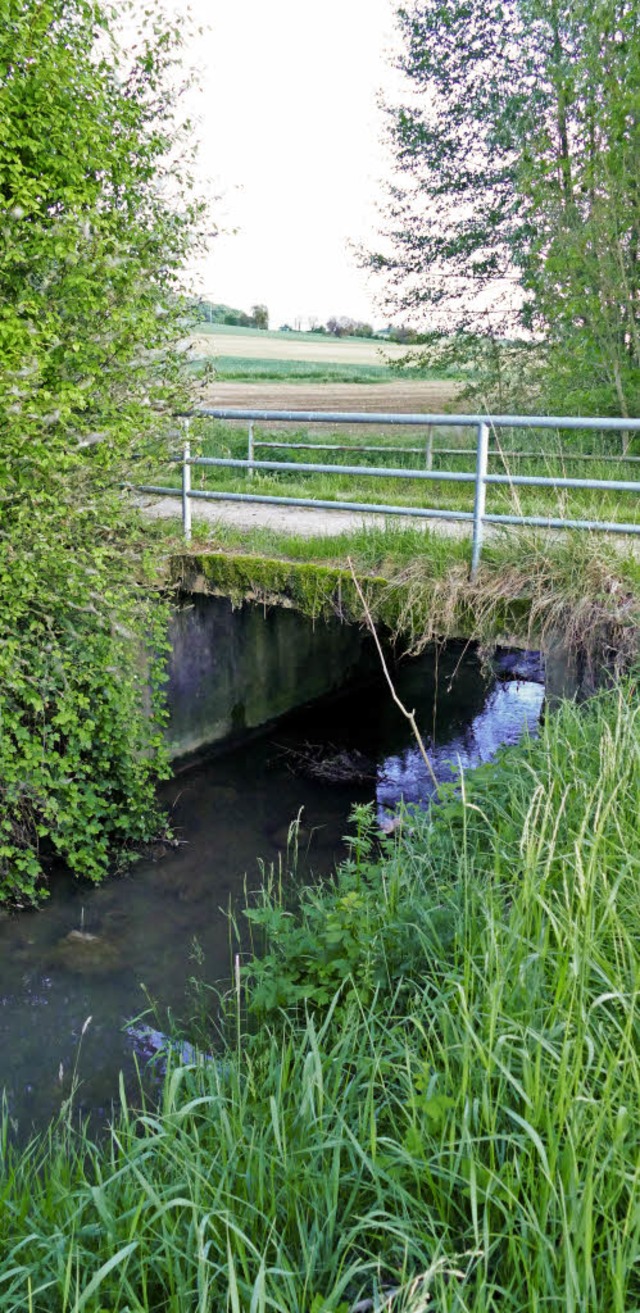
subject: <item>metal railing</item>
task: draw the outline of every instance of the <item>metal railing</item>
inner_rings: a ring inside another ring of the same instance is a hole
[[[182,456],[173,458],[182,465],[182,513],[185,541],[191,541],[191,500],[247,502],[304,507],[470,523],[472,527],[471,573],[473,578],[480,560],[485,524],[514,525],[640,535],[640,524],[537,515],[532,516],[486,512],[486,495],[488,486],[528,487],[601,490],[640,493],[640,481],[489,473],[489,455],[543,457],[544,453],[489,452],[490,434],[504,428],[640,433],[640,419],[495,415],[461,415],[253,410],[230,408],[202,408],[181,416],[187,433]],[[300,474],[317,473],[474,484],[473,511],[456,511],[434,508],[269,495],[253,491],[244,493],[193,489],[190,483],[192,466],[245,469],[250,479],[257,470]],[[324,444],[256,442],[253,425],[257,421],[311,424],[395,426],[421,427],[426,433],[425,448],[360,447],[353,448]],[[257,446],[319,450],[389,452],[425,454],[424,469],[255,459]],[[249,422],[247,458],[191,456],[188,430],[191,417],[201,417]],[[476,443],[474,449],[433,449],[433,430],[437,427],[460,427],[476,429]],[[475,455],[475,472],[433,469],[433,455]],[[139,491],[160,495],[176,495],[177,489],[145,484]],[[592,454],[570,453],[569,459],[603,459]],[[611,460],[640,461],[640,457],[622,455]]]

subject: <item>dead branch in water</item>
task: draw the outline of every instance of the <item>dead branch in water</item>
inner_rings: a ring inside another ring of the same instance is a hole
[[[316,744],[306,741],[300,749],[287,745],[279,745],[279,754],[292,774],[319,780],[333,784],[366,784],[376,780],[376,765],[359,751],[340,748],[332,744]]]
[[[353,582],[364,611],[367,624],[376,646],[384,674],[394,702],[401,712],[409,722],[423,759],[435,788],[438,789],[438,781],[426,749],[415,719],[415,711],[408,711],[398,696],[389,672],[384,655],[370,611],[363,592],[355,573],[351,558],[347,557],[347,561]]]

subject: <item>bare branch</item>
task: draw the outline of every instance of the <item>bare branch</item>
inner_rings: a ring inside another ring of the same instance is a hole
[[[394,702],[409,722],[423,759],[435,788],[438,789],[438,781],[415,719],[415,712],[407,709],[399,698],[394,687],[368,605],[361,587],[355,573],[351,558],[347,557],[347,561],[353,582],[363,608],[367,625],[374,640],[378,653],[384,674]]]

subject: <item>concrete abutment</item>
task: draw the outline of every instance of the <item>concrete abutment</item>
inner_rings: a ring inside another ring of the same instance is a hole
[[[311,621],[295,610],[246,603],[234,608],[229,599],[196,594],[174,611],[170,629],[171,653],[168,692],[170,718],[167,733],[172,758],[195,753],[224,740],[238,740],[285,713],[338,690],[353,679],[373,670],[371,644],[363,630],[335,619]]]

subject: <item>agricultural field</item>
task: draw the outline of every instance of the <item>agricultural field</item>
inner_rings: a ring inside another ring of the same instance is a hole
[[[474,504],[473,483],[408,478],[399,473],[431,464],[434,471],[452,469],[464,480],[475,469],[475,431],[458,426],[434,427],[431,454],[426,453],[427,427],[262,422],[254,424],[255,459],[279,463],[276,468],[248,471],[238,466],[193,469],[193,489],[215,493],[216,501],[194,501],[193,514],[208,521],[254,528],[259,525],[272,526],[283,514],[289,529],[308,521],[308,532],[317,532],[319,515],[328,533],[347,529],[346,516],[362,518],[352,505],[428,507],[434,512],[470,512]],[[387,352],[402,356],[403,347],[361,340],[212,326],[212,331],[195,334],[189,349],[194,353],[194,406],[259,410],[427,414],[462,413],[469,409],[462,378],[404,376],[383,359]],[[597,433],[513,432],[502,430],[491,437],[490,473],[506,476],[510,482],[488,489],[488,512],[638,523],[640,510],[635,492],[524,487],[510,481],[513,476],[587,477],[600,480],[633,479],[638,466],[620,459],[620,438]],[[221,422],[203,418],[191,421],[192,453],[208,457],[241,460],[248,457],[247,421]],[[326,504],[319,510],[219,500],[224,493],[269,498],[313,499]],[[180,474],[170,462],[153,483],[178,488]],[[154,517],[177,513],[171,498],[147,508]],[[399,477],[383,477],[353,469],[366,465],[398,470]],[[296,468],[312,462],[333,467],[320,473]],[[468,533],[468,524],[448,524],[453,535]],[[329,509],[339,502],[351,504],[351,510]]]
[[[209,327],[202,325],[189,339],[186,346],[194,376],[204,380],[206,387],[212,379],[217,383],[332,384],[367,386],[394,386],[398,384],[397,361],[418,349],[393,343],[376,342],[370,339],[337,338],[319,334],[271,333],[258,330],[215,325]],[[412,383],[449,381],[447,377],[428,369],[420,369]],[[372,401],[364,409],[380,409],[379,401]],[[328,398],[321,403],[321,408],[332,408],[333,402]],[[445,394],[449,400],[456,392],[452,389]],[[404,392],[407,385],[403,382],[399,391]]]
[[[464,403],[456,401],[461,387],[450,380],[403,380],[394,375],[393,380],[370,384],[337,382],[299,384],[287,382],[213,379],[197,391],[198,405],[258,409],[301,409],[308,410],[409,413],[450,412],[459,405],[463,411],[467,408]]]
[[[386,361],[398,360],[414,349],[394,343],[383,343],[371,339],[341,338],[321,334],[273,333],[258,330],[212,325],[207,333],[200,330],[191,337],[191,350],[194,355],[232,357],[240,357],[323,363],[327,362],[365,365],[384,365]]]

